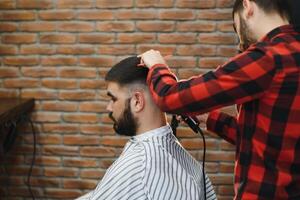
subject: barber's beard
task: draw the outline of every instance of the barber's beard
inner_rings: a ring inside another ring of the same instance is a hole
[[[117,120],[112,116],[112,112],[109,113],[110,120],[111,119],[112,119],[114,123],[113,127],[117,134],[121,135],[130,136],[135,136],[137,131],[137,121],[135,117],[133,115],[130,108],[130,99],[129,99],[126,101],[125,108],[122,114]]]
[[[249,28],[245,21],[241,16],[240,19],[240,49],[242,52],[246,50],[253,44],[257,42],[257,40],[252,37],[252,33]]]

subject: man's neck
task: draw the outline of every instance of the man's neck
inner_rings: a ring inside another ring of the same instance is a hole
[[[158,113],[160,114],[152,115],[148,115],[140,118],[139,121],[139,126],[137,130],[137,135],[143,134],[144,133],[161,127],[167,125],[167,122],[165,113]]]
[[[287,25],[289,24],[288,20],[281,17],[280,15],[276,14],[270,14],[259,20],[258,19],[258,23],[254,26],[261,28],[257,28],[256,35],[258,39],[258,41],[262,39],[264,37],[270,32],[276,28],[281,27],[279,26]]]

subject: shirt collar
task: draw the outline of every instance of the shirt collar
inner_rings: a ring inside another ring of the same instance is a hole
[[[263,42],[267,42],[271,41],[276,37],[283,33],[291,33],[296,31],[294,26],[289,24],[290,25],[284,25],[276,28],[271,31],[265,36],[264,36],[262,40]]]
[[[136,141],[142,141],[150,139],[154,137],[161,137],[166,135],[172,132],[172,130],[169,124],[166,125],[159,128],[148,131],[136,136],[133,136],[131,139],[131,140]]]

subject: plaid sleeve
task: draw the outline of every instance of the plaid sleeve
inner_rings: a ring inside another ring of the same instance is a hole
[[[238,134],[238,127],[236,118],[229,115],[225,113],[218,111],[220,110],[216,110],[211,112],[210,112],[207,120],[206,127],[207,125],[207,130],[211,131],[215,133],[228,142],[234,145],[235,145],[237,140]]]
[[[177,81],[176,77],[166,65],[160,64],[154,65],[150,70],[147,78],[147,82],[154,100],[161,110],[170,113],[190,115],[198,115],[224,106],[243,103],[260,97],[269,86],[272,80],[275,70],[273,55],[268,55],[266,50],[253,46],[252,48],[237,56],[227,63],[215,70],[202,75],[196,76],[186,80]]]

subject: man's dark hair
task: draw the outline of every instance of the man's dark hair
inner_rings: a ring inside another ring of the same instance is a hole
[[[145,67],[138,66],[140,63],[141,59],[137,56],[133,56],[122,60],[111,68],[106,75],[105,80],[108,81],[115,82],[121,85],[125,85],[135,83],[137,82],[146,85],[146,81],[149,69]]]
[[[267,13],[277,12],[278,13],[283,17],[288,18],[286,19],[291,20],[290,6],[287,0],[251,0],[249,1],[254,1],[261,9]],[[234,14],[242,10],[243,8],[243,0],[236,0],[233,7],[233,17],[234,15]]]

